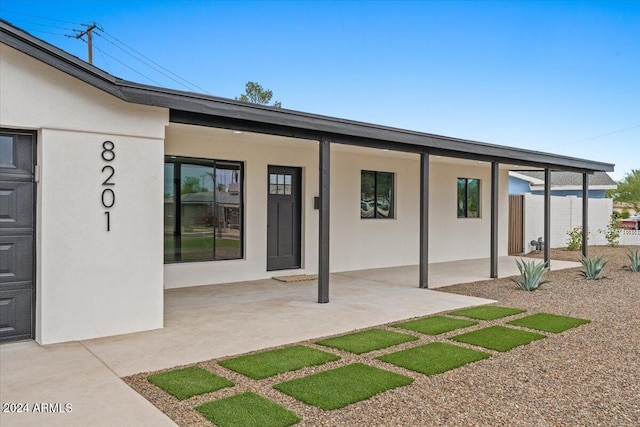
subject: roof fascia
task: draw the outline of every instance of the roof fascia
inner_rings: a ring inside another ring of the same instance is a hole
[[[326,139],[332,142],[350,145],[358,145],[377,148],[416,153],[422,153],[489,162],[495,161],[504,164],[588,173],[603,170],[613,170],[614,165],[610,164],[538,152],[488,144],[399,129],[390,128],[317,116],[308,117],[294,111],[285,121],[281,118],[264,119],[270,112],[261,117],[252,117],[248,120],[245,114],[230,112],[224,116],[209,110],[212,106],[205,105],[202,112],[185,111],[188,106],[178,102],[170,104],[170,122],[202,126],[206,126],[314,140]]]
[[[552,191],[571,190],[582,190],[582,185],[552,185],[551,187]],[[613,190],[618,187],[615,185],[589,185],[588,188],[590,190]],[[530,185],[531,191],[544,191],[544,185]]]

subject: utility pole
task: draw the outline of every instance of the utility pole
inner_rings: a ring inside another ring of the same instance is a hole
[[[93,65],[92,44],[92,31],[97,28],[96,22],[92,24],[82,24],[82,25],[87,27],[87,29],[83,31],[78,33],[75,37],[76,39],[80,39],[84,36],[87,35],[88,39],[88,62]],[[78,31],[80,30],[76,30],[74,31]]]

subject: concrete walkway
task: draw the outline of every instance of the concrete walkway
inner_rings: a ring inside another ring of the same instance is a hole
[[[0,396],[3,403],[28,403],[31,410],[34,403],[71,403],[72,412],[40,414],[34,413],[0,414],[0,426],[72,425],[113,426],[174,425],[172,421],[126,385],[119,377],[176,366],[349,331],[464,307],[490,303],[495,301],[417,288],[418,266],[409,266],[331,274],[330,285],[331,304],[316,304],[317,281],[285,283],[269,279],[249,282],[167,290],[165,294],[165,329],[64,344],[41,346],[32,341],[0,345]],[[488,279],[488,259],[430,265],[430,287],[435,288],[446,285]],[[517,274],[514,259],[505,256],[499,260],[500,277]],[[554,261],[553,269],[573,267],[580,264]]]
[[[34,340],[3,345],[0,348],[0,399],[3,405],[9,403],[26,404],[29,412],[15,413],[0,413],[0,425],[4,427],[23,426],[94,426],[98,427],[127,426],[175,426],[175,423],[121,380],[106,366],[80,343],[76,342],[44,346],[40,346]]]

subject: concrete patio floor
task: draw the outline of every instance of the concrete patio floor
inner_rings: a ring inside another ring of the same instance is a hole
[[[330,304],[316,304],[317,281],[284,283],[272,279],[170,290],[165,291],[165,327],[158,330],[71,343],[41,346],[32,341],[0,345],[1,402],[23,402],[72,403],[73,411],[68,413],[38,414],[0,414],[0,425],[174,425],[172,421],[123,383],[118,377],[176,366],[349,331],[464,307],[495,302],[489,300],[417,288],[418,265],[336,273],[330,276]],[[431,289],[454,284],[488,279],[489,263],[487,259],[430,264],[430,285]],[[518,274],[513,257],[501,257],[499,261],[499,276],[503,277]],[[553,269],[576,267],[577,263],[553,261]]]

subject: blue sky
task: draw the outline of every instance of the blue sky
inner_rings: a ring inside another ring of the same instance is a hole
[[[615,180],[640,167],[640,0],[599,1],[277,1],[58,1],[0,0],[0,16],[17,26],[85,60],[88,46],[79,40],[63,36],[83,27],[78,24],[95,22],[105,31],[95,36],[94,64],[123,79],[233,98],[241,94],[248,80],[260,82],[287,108],[492,143],[545,151],[616,163]],[[116,47],[120,41],[194,85],[190,90],[139,62]]]

